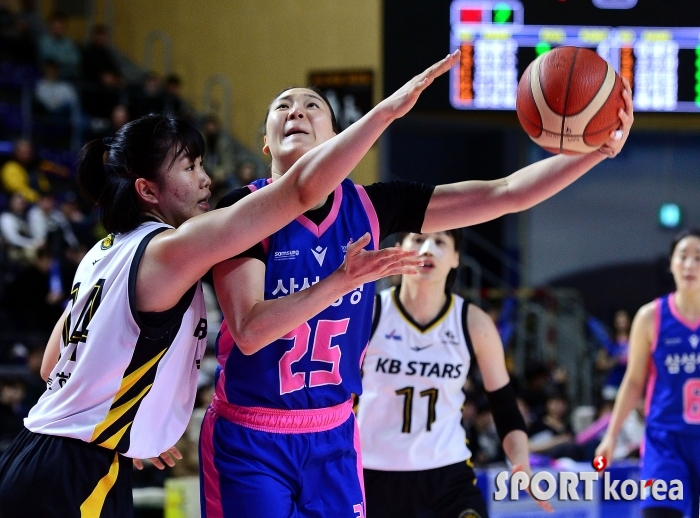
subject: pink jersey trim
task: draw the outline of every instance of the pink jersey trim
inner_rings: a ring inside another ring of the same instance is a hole
[[[654,315],[651,346],[650,351],[652,354],[657,348],[661,324],[661,309],[662,303],[660,298],[655,301]]]
[[[660,298],[655,301],[653,331],[650,352],[648,372],[649,372],[647,383],[645,398],[645,416],[648,416],[658,374],[652,356],[657,347],[661,322],[661,310],[662,302]]]
[[[220,330],[217,345],[217,362],[221,367],[217,383],[215,389],[215,393],[226,402],[226,392],[225,367],[230,353],[235,343],[231,335],[225,320],[223,320]]]
[[[217,360],[220,365],[224,367],[227,359],[234,345],[234,341],[227,324],[227,320],[223,320],[220,328],[217,355]]]
[[[219,474],[214,461],[214,451],[213,438],[215,422],[218,416],[210,407],[205,414],[202,426],[200,442],[201,451],[203,498],[207,518],[223,518],[224,516],[222,505]]]
[[[269,249],[269,242],[270,238],[269,237],[265,237],[260,243],[263,248],[264,253],[267,254],[267,253]],[[251,183],[246,186],[252,191],[250,192],[254,192],[259,189],[257,188],[255,184]],[[272,179],[268,177],[267,181],[267,185],[268,184],[272,183]]]
[[[211,405],[217,413],[233,423],[259,431],[271,433],[303,433],[327,431],[335,428],[345,422],[352,413],[352,401],[350,400],[332,407],[315,409],[291,410],[257,407],[244,407],[224,402],[215,395]]]
[[[700,320],[693,323],[689,321],[682,315],[678,309],[675,301],[675,297],[676,293],[674,292],[668,296],[669,306],[670,310],[672,314],[679,322],[692,331],[697,331],[700,326]]]
[[[359,428],[357,423],[357,419],[353,415],[354,423],[354,448],[356,452],[357,464],[357,468],[358,478],[363,498],[363,503],[365,507],[365,516],[366,514],[366,502],[364,482],[363,471],[362,455],[361,450],[360,435]]]
[[[327,217],[323,220],[319,226],[318,226],[303,214],[299,216],[296,220],[299,223],[312,233],[318,238],[332,225],[337,218],[342,200],[343,194],[342,186],[338,185],[334,192],[333,204]]]
[[[378,217],[375,209],[364,187],[360,185],[355,185],[356,188],[361,201],[364,207],[370,222],[370,226],[374,243],[374,248],[376,251],[379,247],[379,238],[380,234]]]

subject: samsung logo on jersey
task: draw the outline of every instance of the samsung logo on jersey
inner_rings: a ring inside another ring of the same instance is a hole
[[[300,254],[299,250],[292,250],[288,251],[275,251],[274,256],[274,261],[295,259]]]

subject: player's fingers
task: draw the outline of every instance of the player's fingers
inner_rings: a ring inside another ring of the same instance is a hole
[[[393,267],[394,265],[398,266],[417,267],[423,265],[423,260],[419,257],[415,251],[401,251],[397,254],[388,255],[378,258],[377,262],[381,267],[388,268]]]
[[[350,256],[358,254],[370,241],[371,237],[368,231],[356,241],[348,244],[347,255]]]
[[[421,74],[415,78],[416,80],[415,86],[417,90],[421,91],[427,87],[433,80],[446,72],[456,64],[459,58],[460,50],[458,49],[427,69]]]
[[[165,452],[160,455],[160,457],[162,460],[167,466],[171,467],[175,466],[176,462],[169,452]]]
[[[156,458],[149,458],[149,459],[154,466],[158,469],[160,470],[164,470],[165,469],[165,465],[162,463],[158,457],[154,457]]]
[[[179,460],[181,460],[183,457],[179,450],[174,446],[167,450],[173,457]]]
[[[631,92],[632,90],[631,85],[628,79],[624,77],[621,77],[622,82],[625,89],[625,91],[629,92],[631,96]]]
[[[460,50],[458,49],[453,52],[449,54],[444,58],[427,69],[425,73],[426,77],[433,79],[447,72],[450,68],[456,64],[459,58],[460,54]]]
[[[133,461],[133,465],[136,469],[141,470],[143,469],[143,464],[141,460],[139,459],[135,459],[134,457]]]

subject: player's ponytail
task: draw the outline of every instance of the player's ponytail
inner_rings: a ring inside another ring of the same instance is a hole
[[[139,205],[134,184],[139,177],[159,184],[162,180],[161,176],[168,173],[177,159],[183,154],[193,161],[204,154],[204,142],[200,133],[190,124],[180,119],[164,115],[151,114],[126,124],[112,138],[92,141],[83,147],[78,158],[78,179],[81,191],[86,200],[97,205],[100,211],[100,221],[109,234],[131,231],[146,220]]]

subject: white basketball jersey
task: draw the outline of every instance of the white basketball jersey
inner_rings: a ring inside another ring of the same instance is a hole
[[[465,397],[462,391],[471,363],[471,343],[465,333],[465,300],[453,294],[434,322],[423,327],[414,322],[399,303],[397,290],[393,288],[380,292],[379,319],[367,349],[363,365],[363,392],[360,398],[358,416],[364,468],[388,471],[410,471],[432,469],[464,461],[472,456],[465,443],[465,432],[461,425],[461,410]]]
[[[147,222],[130,232],[108,236],[89,251],[78,267],[71,293],[72,297],[70,314],[64,323],[59,359],[47,382],[47,389],[24,422],[31,432],[76,438],[137,458],[155,457],[175,444],[187,427],[193,409],[200,362],[206,343],[206,312],[200,282],[193,286],[172,311],[172,315],[159,329],[147,327],[135,309],[134,294],[137,269],[146,246],[153,236],[171,227],[161,223]]]

